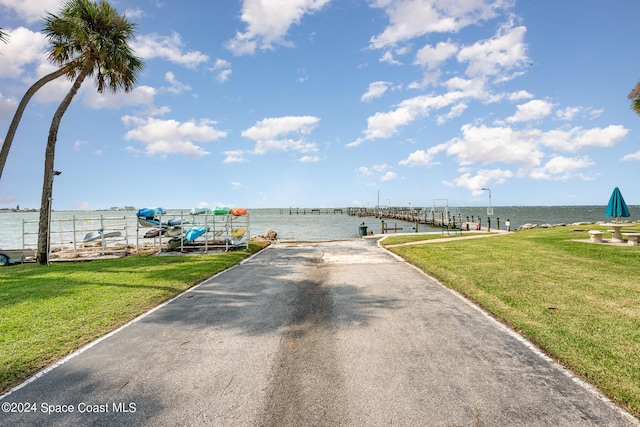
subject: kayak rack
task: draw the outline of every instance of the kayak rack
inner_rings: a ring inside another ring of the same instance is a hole
[[[250,234],[250,215],[246,209],[236,209],[217,208],[209,210],[204,209],[188,211],[165,211],[152,218],[138,218],[137,235],[137,246],[140,246],[140,239],[153,239],[153,247],[160,252],[166,252],[175,251],[184,252],[222,250],[227,251],[233,248],[249,248]]]

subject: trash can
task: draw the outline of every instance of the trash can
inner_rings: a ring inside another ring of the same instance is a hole
[[[362,237],[366,236],[367,234],[367,226],[365,225],[360,225],[359,228],[359,236]]]

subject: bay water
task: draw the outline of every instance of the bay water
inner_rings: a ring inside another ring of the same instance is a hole
[[[276,231],[279,241],[316,241],[358,238],[360,225],[364,224],[368,230],[376,234],[381,233],[381,220],[374,217],[360,217],[347,215],[347,209],[342,207],[342,213],[334,213],[334,208],[322,208],[312,214],[310,209],[249,209],[249,232],[251,236],[262,235],[269,229]],[[51,228],[51,246],[68,245],[74,240],[79,241],[85,233],[103,228],[107,231],[111,229],[125,230],[131,243],[135,243],[149,229],[138,229],[135,211],[53,211],[52,215]],[[572,224],[579,222],[609,222],[613,219],[605,216],[606,206],[507,206],[494,208],[491,217],[492,228],[496,228],[499,220],[501,230],[505,228],[505,221],[509,219],[512,231],[526,224],[545,225]],[[21,248],[36,248],[39,212],[13,212],[1,211],[0,216],[0,248],[8,249]],[[466,207],[456,208],[448,207],[450,214],[463,221],[480,218],[484,227],[488,217],[487,207]],[[386,233],[414,232],[414,223],[391,219],[386,221],[388,227],[402,229]],[[168,210],[166,217],[183,217],[187,222],[190,217],[190,210]],[[640,206],[629,205],[632,216],[625,220],[634,221],[640,220]],[[421,224],[418,230],[424,232],[440,230]]]

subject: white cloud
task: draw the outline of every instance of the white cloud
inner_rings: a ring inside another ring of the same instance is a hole
[[[399,162],[400,165],[409,166],[427,166],[431,164],[432,160],[432,156],[424,150],[418,150],[409,154],[408,158]]]
[[[146,15],[145,14],[143,10],[139,8],[134,8],[130,9],[125,9],[124,14],[128,20],[137,18],[141,18]]]
[[[267,118],[257,123],[252,127],[243,131],[241,135],[257,142],[254,151],[257,154],[264,154],[271,151],[287,151],[310,152],[318,151],[316,144],[306,142],[303,138],[295,139],[286,138],[286,136],[291,134],[302,135],[308,135],[317,125],[320,119],[312,116],[287,116],[276,118]]]
[[[433,159],[436,154],[446,149],[448,145],[444,144],[442,144],[432,147],[427,150],[417,150],[410,154],[406,159],[399,161],[399,165],[405,166],[416,167],[422,167],[429,166],[434,164]]]
[[[543,167],[532,170],[529,176],[534,179],[557,180],[565,180],[576,176],[586,178],[582,175],[576,175],[577,171],[581,170],[593,165],[595,163],[587,156],[579,158],[573,157],[555,156],[546,163]]]
[[[621,160],[626,161],[640,161],[640,151],[637,151],[637,152],[625,155],[626,156],[623,156]]]
[[[397,174],[391,171],[387,171],[380,179],[382,181],[389,181],[394,180],[398,178]]]
[[[19,27],[13,30],[4,29],[9,37],[9,43],[1,45],[0,51],[2,55],[0,59],[2,62],[2,67],[0,67],[0,78],[24,79],[31,80],[36,76],[26,74],[27,70],[25,66],[32,64],[46,63],[46,50],[48,43],[43,33],[39,32],[35,32],[23,27]]]
[[[582,107],[566,107],[566,108],[559,110],[556,111],[556,117],[561,120],[571,120],[578,114],[582,111]]]
[[[313,163],[318,162],[322,160],[321,157],[317,156],[310,156],[306,155],[308,156],[302,156],[299,160],[299,162],[304,163]]]
[[[575,127],[568,130],[554,130],[544,133],[540,132],[537,136],[541,145],[559,151],[574,152],[591,147],[611,147],[621,140],[628,134],[629,130],[621,125],[610,125],[605,128],[600,128],[584,129],[580,127]]]
[[[314,152],[318,151],[316,144],[306,142],[301,139],[269,139],[265,140],[257,140],[254,150],[254,153],[259,154],[265,154],[274,151],[286,151],[309,152]]]
[[[358,173],[365,176],[369,176],[373,175],[373,172],[369,170],[369,168],[362,166],[363,167],[359,167],[357,170]]]
[[[521,68],[527,63],[528,59],[526,55],[526,46],[524,43],[524,36],[526,32],[526,28],[521,26],[513,28],[507,25],[499,31],[497,35],[490,39],[477,42],[470,46],[461,48],[457,56],[458,61],[462,63],[469,63],[465,73],[470,77],[479,76],[485,76],[501,74],[514,68]]]
[[[550,115],[554,105],[544,100],[533,100],[517,106],[517,112],[512,116],[507,118],[506,121],[510,123],[523,122],[538,120]]]
[[[286,116],[277,118],[266,118],[259,122],[254,126],[242,132],[242,135],[251,139],[258,140],[270,139],[291,133],[296,133],[309,134],[317,125],[320,119],[312,116]]]
[[[291,25],[300,23],[304,15],[314,13],[322,9],[331,0],[243,0],[241,19],[247,26],[245,33],[237,32],[235,37],[227,42],[226,47],[236,55],[253,54],[257,48],[264,49],[273,49],[273,44],[286,45],[292,45],[284,39]]]
[[[73,143],[74,150],[78,150],[84,146],[88,144],[88,142],[87,141],[77,140]]]
[[[244,151],[240,150],[231,150],[229,151],[225,151],[224,153],[226,157],[223,161],[223,163],[245,163],[249,161],[244,157],[245,153]]]
[[[106,92],[101,94],[94,90],[93,85],[84,90],[83,104],[94,109],[118,109],[127,106],[142,105],[152,107],[156,93],[156,90],[152,86],[136,86],[131,92],[127,93],[121,91],[116,93]]]
[[[372,169],[377,172],[382,172],[386,170],[390,169],[390,167],[389,165],[385,163],[385,164],[378,165],[374,165],[373,164]]]
[[[368,89],[366,93],[362,95],[361,100],[366,102],[371,100],[377,98],[381,97],[387,90],[389,86],[389,83],[384,81],[377,81],[369,84]]]
[[[173,72],[170,71],[165,73],[165,79],[171,86],[167,88],[163,88],[164,91],[174,94],[180,94],[186,91],[191,91],[191,86],[182,83],[177,80]]]
[[[171,154],[178,154],[193,158],[197,158],[209,154],[209,153],[193,142],[211,142],[226,136],[226,132],[218,130],[213,127],[214,121],[203,119],[198,122],[193,121],[181,122],[174,120],[164,120],[153,118],[140,118],[132,116],[124,116],[123,121],[126,126],[134,128],[125,134],[125,140],[135,140],[143,143],[145,147],[145,154],[152,156],[157,155],[165,157]]]
[[[381,57],[380,56],[379,62],[387,63],[393,65],[402,65],[401,61],[396,60],[394,56],[392,51],[385,51]]]
[[[466,96],[463,92],[456,91],[441,95],[432,96],[428,95],[420,96],[408,99],[402,102],[395,110],[384,113],[377,113],[367,119],[368,127],[364,132],[365,136],[347,145],[349,146],[356,146],[367,140],[382,138],[388,138],[396,134],[398,127],[406,125],[418,118],[424,117],[433,109],[439,109],[450,105]]]
[[[456,44],[448,42],[439,42],[435,47],[428,45],[425,46],[418,51],[416,55],[416,59],[415,63],[420,65],[430,70],[436,69],[445,61],[456,54],[458,50],[458,46]]]
[[[460,103],[453,106],[447,114],[437,116],[437,124],[442,124],[454,118],[460,117],[467,108],[468,107],[466,103]]]
[[[208,56],[198,51],[191,51],[183,52],[184,44],[179,34],[174,32],[171,36],[163,36],[156,34],[150,34],[139,36],[131,43],[134,53],[144,59],[161,58],[180,65],[190,68],[195,68],[201,64],[208,61]]]
[[[231,63],[225,60],[217,58],[212,69],[216,74],[216,81],[223,83],[229,80],[232,73]]]
[[[539,141],[526,131],[519,132],[507,127],[487,127],[483,125],[478,127],[471,125],[464,125],[462,129],[463,137],[451,139],[446,151],[448,155],[455,156],[458,162],[464,165],[475,163],[517,163],[530,168],[539,165],[544,154],[538,146]]]
[[[483,192],[482,188],[486,188],[491,183],[502,184],[509,178],[513,177],[514,174],[509,170],[497,169],[482,169],[477,171],[476,175],[471,175],[471,173],[465,173],[455,179],[451,182],[442,182],[446,185],[464,188],[472,191],[474,195],[478,195]]]
[[[371,38],[370,43],[371,48],[378,49],[394,45],[430,33],[457,32],[467,26],[495,17],[498,10],[511,6],[511,2],[503,0],[470,0],[462,2],[453,2],[449,0],[378,0],[372,3],[372,7],[384,8],[391,24],[379,35]]]
[[[61,5],[61,0],[40,0],[36,1],[14,0],[0,0],[0,5],[14,12],[21,18],[30,23],[34,23],[41,20],[46,14],[46,12],[57,13]]]
[[[9,121],[12,117],[17,108],[18,102],[16,99],[3,97],[2,93],[0,93],[0,120],[4,120]]]
[[[553,180],[573,178],[592,179],[587,175],[578,172],[595,164],[588,156],[580,157],[569,157],[554,155],[542,166],[543,160],[548,154],[543,150],[548,147],[556,151],[573,152],[591,147],[608,147],[613,145],[627,134],[628,130],[618,125],[612,125],[604,129],[596,128],[586,130],[579,128],[564,130],[558,129],[545,132],[537,129],[516,130],[508,127],[494,127],[466,125],[462,127],[462,137],[453,139],[446,143],[432,148],[426,153],[417,151],[401,162],[402,165],[415,166],[426,165],[431,159],[432,154],[446,147],[446,154],[454,157],[460,165],[467,166],[476,163],[484,164],[501,163],[517,163],[520,169],[519,175],[528,174],[531,178]],[[490,176],[485,172],[473,176],[469,172],[457,178],[451,185],[472,189],[486,186],[489,181],[500,181],[495,174]],[[510,172],[504,174],[502,179],[509,177]],[[634,160],[632,154],[627,160]]]
[[[524,99],[530,99],[534,97],[535,96],[525,90],[519,90],[521,91],[514,92],[508,95],[508,99],[512,101],[518,101]]]

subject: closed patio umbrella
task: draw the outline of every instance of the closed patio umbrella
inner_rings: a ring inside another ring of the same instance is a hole
[[[608,203],[605,215],[608,217],[614,217],[617,222],[619,217],[629,217],[630,215],[628,208],[620,191],[618,187],[615,187]]]

